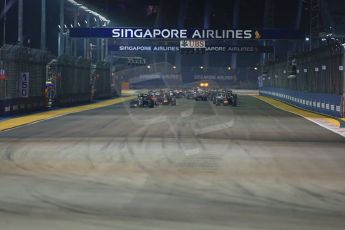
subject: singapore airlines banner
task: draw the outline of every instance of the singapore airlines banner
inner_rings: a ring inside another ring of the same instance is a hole
[[[158,29],[136,28],[112,28],[105,27],[101,28],[70,28],[70,37],[75,38],[108,38],[131,39],[234,39],[238,40],[265,39],[304,39],[304,34],[298,31],[281,29]]]
[[[168,45],[109,45],[108,49],[111,51],[130,52],[179,52],[180,50],[180,46]],[[273,51],[273,47],[271,46],[234,46],[230,45],[222,46],[206,45],[205,50],[205,52],[223,52],[246,53],[272,53]]]

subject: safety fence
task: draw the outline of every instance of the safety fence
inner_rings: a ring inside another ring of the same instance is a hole
[[[262,66],[262,73],[258,79],[260,94],[279,99],[290,103],[296,106],[317,112],[333,116],[340,117],[344,117],[345,75],[345,50],[342,44],[335,43],[328,46],[319,48],[308,52],[292,56],[285,62],[278,62],[272,63]]]
[[[283,62],[270,63],[262,67],[262,85],[268,87],[274,87],[316,93],[324,93],[342,95],[345,91],[344,87],[345,65],[345,50],[343,44],[332,44],[332,45],[290,57],[289,61]]]
[[[44,91],[46,76],[46,65],[53,57],[50,53],[41,50],[31,49],[14,45],[5,45],[0,48],[0,115],[14,113],[30,112],[36,110],[43,109],[45,100]]]
[[[4,45],[0,50],[0,115],[19,113],[24,113],[56,106],[68,106],[83,103],[87,103],[94,99],[104,99],[121,95],[121,82],[116,78],[112,77],[113,72],[112,65],[106,62],[99,62],[92,66],[90,60],[79,57],[63,56],[55,57],[48,52],[15,45]]]
[[[336,117],[344,117],[344,100],[343,96],[333,94],[317,93],[311,93],[294,90],[280,88],[268,87],[262,87],[260,90],[260,95],[271,97],[288,103],[301,108],[320,113],[330,115]]]
[[[92,98],[95,99],[106,99],[112,97],[111,84],[111,73],[110,64],[107,62],[99,62],[95,65],[92,65],[91,69],[92,93]]]
[[[53,62],[48,65],[49,76],[50,80],[54,86],[54,95],[53,106],[66,106],[81,103],[86,103],[91,101],[91,83],[90,78],[91,64],[89,60],[79,57],[77,58],[69,56],[60,56]]]

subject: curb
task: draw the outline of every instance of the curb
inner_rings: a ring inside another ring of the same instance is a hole
[[[268,97],[267,96],[263,96],[259,95],[261,96],[252,96],[271,105],[280,109],[294,114],[305,118],[322,118],[326,120],[334,125],[338,126],[340,128],[345,128],[345,118],[337,118],[327,115],[308,110],[304,109],[277,99]],[[280,103],[283,105],[278,105],[273,102]],[[292,108],[283,108],[283,106],[287,106]]]
[[[53,110],[26,115],[18,117],[6,119],[2,121],[0,119],[0,132],[27,125],[32,124],[43,121],[67,115],[81,112],[91,110],[105,107],[126,102],[133,99],[133,97],[122,97],[120,98],[112,99],[85,105],[81,105],[73,107],[64,108]]]

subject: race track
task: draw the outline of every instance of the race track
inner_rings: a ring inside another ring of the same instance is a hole
[[[75,230],[104,229],[138,230],[143,229],[240,230],[321,230],[345,229],[345,139],[302,118],[277,109],[253,97],[240,95],[240,106],[235,108],[226,106],[217,107],[210,103],[181,99],[176,106],[163,106],[153,109],[130,109],[126,103],[64,116],[0,133],[0,230],[43,230],[71,229]]]

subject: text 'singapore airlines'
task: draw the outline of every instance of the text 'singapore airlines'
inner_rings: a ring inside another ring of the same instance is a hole
[[[203,30],[197,29],[190,30],[184,29],[143,29],[121,28],[114,28],[112,31],[112,37],[115,38],[160,38],[169,39],[167,38],[176,39],[252,39],[254,34],[253,30],[219,30],[201,29]]]

